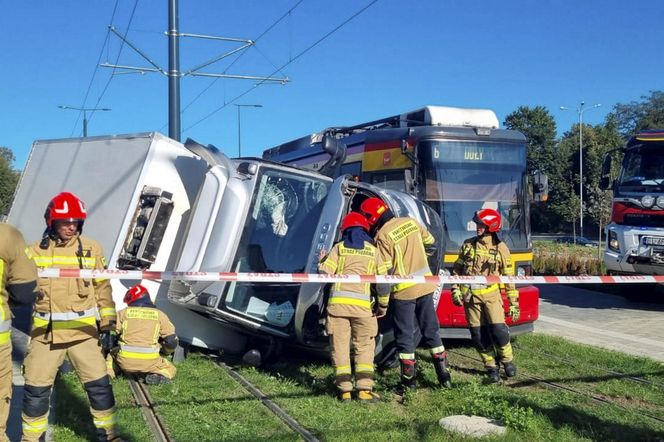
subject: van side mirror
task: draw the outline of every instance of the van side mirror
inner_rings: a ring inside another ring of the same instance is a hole
[[[408,194],[413,195],[411,196],[416,196],[414,178],[413,180],[412,171],[409,169],[405,169],[404,172],[404,184],[405,186],[404,191]]]
[[[548,200],[548,176],[545,174],[537,173],[532,176],[532,182],[533,202],[544,202]]]
[[[602,167],[602,172],[600,180],[600,188],[603,190],[607,190],[610,185],[610,176],[612,159],[610,154],[606,154],[603,160]]]

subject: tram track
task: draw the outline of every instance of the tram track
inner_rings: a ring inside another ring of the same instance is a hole
[[[517,377],[535,382],[552,389],[560,391],[564,391],[581,396],[598,403],[606,405],[610,405],[625,411],[649,418],[659,423],[664,424],[664,418],[659,417],[643,411],[628,407],[605,397],[591,392],[585,391],[557,382],[550,381],[543,378],[526,373],[521,369]],[[481,364],[483,362],[478,358],[472,357],[456,351],[447,349],[448,353],[453,354],[462,358],[474,361]]]
[[[157,442],[171,442],[175,440],[170,435],[167,428],[157,413],[155,409],[153,401],[146,387],[142,384],[133,379],[129,379],[128,382],[131,392],[135,402],[139,407],[154,437]]]
[[[245,378],[232,367],[215,357],[210,356],[209,359],[213,362],[254,397],[258,401],[296,433],[307,442],[321,442],[314,435],[263,393],[258,388]],[[158,414],[153,401],[146,386],[133,379],[129,379],[128,383],[136,405],[140,408],[145,420],[149,427],[152,434],[157,442],[172,442],[176,439],[172,438],[165,424]]]
[[[652,381],[639,376],[635,376],[622,372],[608,369],[586,363],[575,361],[571,359],[551,354],[547,352],[526,348],[519,345],[514,345],[514,348],[520,351],[524,351],[527,353],[535,354],[541,356],[576,367],[583,367],[587,368],[589,367],[595,370],[615,376],[622,380],[629,381],[640,384],[655,387],[664,390],[664,383]]]

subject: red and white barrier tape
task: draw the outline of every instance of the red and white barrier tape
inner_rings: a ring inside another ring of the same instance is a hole
[[[281,283],[333,283],[337,282],[356,283],[387,283],[391,284],[406,283],[461,284],[490,284],[499,283],[532,284],[606,284],[629,283],[664,283],[664,275],[651,276],[647,275],[612,276],[389,276],[367,275],[336,275],[314,274],[284,273],[237,273],[215,272],[191,272],[120,270],[96,270],[58,269],[51,268],[39,270],[39,276],[49,278],[82,278],[91,279],[96,278],[138,280],[157,280],[218,281]]]

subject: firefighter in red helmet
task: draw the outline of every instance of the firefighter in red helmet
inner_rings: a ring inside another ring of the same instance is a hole
[[[389,285],[377,284],[378,306],[375,315],[372,311],[370,283],[340,283],[333,284],[328,302],[326,328],[330,339],[331,357],[335,370],[335,378],[340,400],[351,401],[353,388],[350,350],[351,342],[355,351],[355,377],[357,392],[357,399],[362,402],[376,402],[380,397],[372,391],[373,386],[375,338],[378,331],[377,319],[385,315],[389,299]],[[359,213],[351,212],[343,219],[341,224],[342,240],[335,244],[328,255],[321,251],[320,258],[319,271],[329,274],[343,274],[368,275],[375,274],[380,267],[380,263],[375,245],[369,234],[369,226],[365,218]]]
[[[432,295],[436,288],[434,284],[399,283],[391,287],[393,302],[395,339],[401,370],[401,383],[397,389],[398,393],[416,389],[416,365],[415,352],[417,344],[415,334],[418,327],[421,332],[423,344],[430,350],[439,383],[446,388],[452,387],[446,352],[439,333],[439,324],[433,303]],[[383,265],[382,272],[400,276],[414,275],[423,276],[432,275],[427,258],[427,250],[434,245],[435,239],[429,231],[413,218],[395,216],[384,201],[376,197],[363,200],[360,209],[375,232],[375,238],[379,258]]]
[[[31,339],[24,363],[25,384],[22,415],[23,427],[23,441],[35,441],[41,438],[48,426],[49,401],[53,384],[59,367],[67,357],[76,371],[87,393],[98,441],[114,440],[118,437],[116,427],[115,401],[102,350],[107,351],[114,345],[116,314],[109,279],[95,278],[40,278],[39,283],[39,293],[34,312]],[[27,252],[38,268],[79,269],[106,269],[106,263],[101,244],[80,234],[87,215],[85,204],[72,193],[62,192],[54,197],[48,205],[45,213],[46,229],[43,238],[28,247]]]
[[[482,284],[458,285],[452,286],[452,300],[455,305],[464,306],[472,341],[482,359],[491,382],[500,382],[499,365],[501,362],[508,377],[516,376],[516,367],[513,362],[513,354],[508,327],[505,323],[505,315],[501,293],[502,284]],[[494,275],[514,275],[514,267],[508,246],[498,238],[497,234],[501,227],[501,216],[495,209],[486,208],[476,212],[472,220],[476,223],[476,236],[465,241],[462,245],[453,269],[453,275],[485,276]],[[510,306],[508,314],[514,322],[518,321],[520,313],[518,301],[518,292],[513,284],[507,284],[507,296]]]
[[[169,383],[176,373],[176,367],[164,357],[173,353],[178,344],[178,339],[175,333],[175,328],[166,314],[156,308],[150,297],[147,289],[141,285],[136,285],[127,290],[123,300],[129,307],[119,311],[117,327],[119,342],[119,350],[116,355],[116,362],[123,372],[142,376],[146,384],[160,384]]]

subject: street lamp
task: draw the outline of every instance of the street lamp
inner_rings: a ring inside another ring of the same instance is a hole
[[[237,108],[238,131],[238,157],[241,157],[241,108],[244,107],[248,107],[259,108],[263,107],[262,105],[258,104],[234,104]]]
[[[582,157],[583,143],[582,127],[583,121],[583,113],[588,110],[596,108],[601,106],[601,104],[595,104],[590,107],[585,108],[585,102],[581,101],[580,105],[575,109],[578,114],[579,118],[579,165],[580,170],[579,185],[580,209],[580,236],[583,237],[583,161]],[[560,106],[560,110],[571,110],[571,108],[564,106]]]
[[[87,137],[87,111],[110,111],[113,109],[105,108],[82,108],[74,107],[59,105],[58,108],[68,110],[74,110],[81,111],[84,113],[83,126],[83,137]]]

